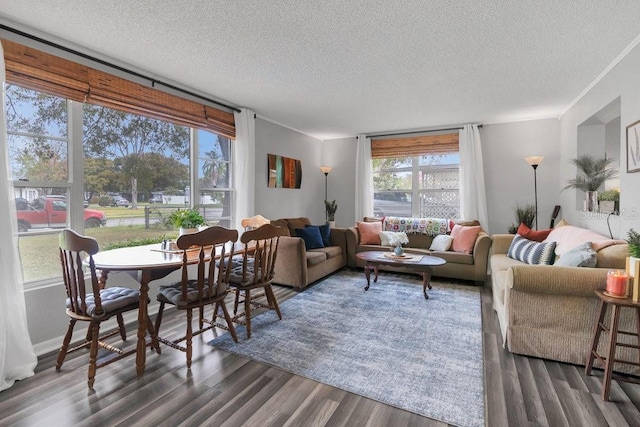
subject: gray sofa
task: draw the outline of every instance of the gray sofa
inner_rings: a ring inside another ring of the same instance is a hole
[[[332,228],[330,236],[332,246],[307,251],[303,239],[295,236],[295,229],[304,227],[311,224],[308,218],[302,217],[298,218],[285,218],[271,221],[271,224],[285,228],[289,235],[280,238],[277,255],[273,283],[290,286],[300,290],[312,283],[346,266],[346,241],[344,228]]]
[[[466,280],[473,281],[477,284],[483,284],[487,278],[487,263],[492,240],[486,232],[480,232],[471,254],[466,254],[449,251],[429,251],[433,237],[425,234],[408,234],[409,243],[404,246],[405,252],[416,254],[433,255],[444,259],[448,262],[441,266],[433,267],[433,276]],[[353,268],[364,268],[365,262],[356,258],[357,252],[372,251],[391,251],[394,247],[388,246],[361,244],[359,230],[356,226],[346,229],[347,251],[347,266]],[[393,271],[402,271],[391,266],[379,265],[379,269]],[[464,225],[480,225],[476,220],[462,223]],[[366,221],[381,220],[373,218],[365,218]]]

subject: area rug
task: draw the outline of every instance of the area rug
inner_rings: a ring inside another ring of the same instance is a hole
[[[480,291],[477,287],[433,280],[428,301],[423,298],[421,282],[415,275],[381,273],[379,280],[367,291],[362,290],[366,281],[362,272],[344,271],[335,274],[281,303],[282,320],[271,310],[252,319],[252,337],[247,340],[243,326],[238,328],[239,344],[234,343],[228,333],[209,342],[212,346],[272,365],[298,375],[437,420],[464,427],[484,426],[484,412]]]

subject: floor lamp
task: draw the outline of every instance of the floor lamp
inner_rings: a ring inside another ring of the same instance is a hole
[[[528,164],[532,166],[534,173],[534,185],[535,207],[535,225],[537,231],[538,229],[538,213],[537,190],[537,173],[536,175],[538,165],[539,165],[545,157],[539,156],[532,156],[524,158]]]
[[[321,166],[320,169],[324,174],[325,176],[325,200],[324,198],[325,204],[325,219],[328,220],[328,214],[326,210],[327,196],[327,191],[328,175],[329,173],[332,169],[332,167],[326,166]]]

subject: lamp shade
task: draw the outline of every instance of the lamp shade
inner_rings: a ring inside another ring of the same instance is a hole
[[[321,166],[320,169],[323,173],[328,174],[332,169],[332,167],[326,166]]]
[[[525,159],[529,165],[533,166],[537,166],[538,165],[543,161],[544,157],[542,156],[529,156],[531,157],[526,157]]]

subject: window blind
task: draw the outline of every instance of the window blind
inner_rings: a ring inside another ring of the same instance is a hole
[[[371,142],[371,158],[404,157],[409,157],[423,155],[441,154],[455,152],[459,152],[459,134],[457,133],[403,137],[397,137],[374,139]]]
[[[4,52],[7,82],[16,84],[31,89],[80,102],[85,102],[126,112],[171,122],[175,124],[209,130],[228,138],[235,139],[235,121],[232,113],[177,96],[98,70],[86,66],[6,39],[2,39]]]

